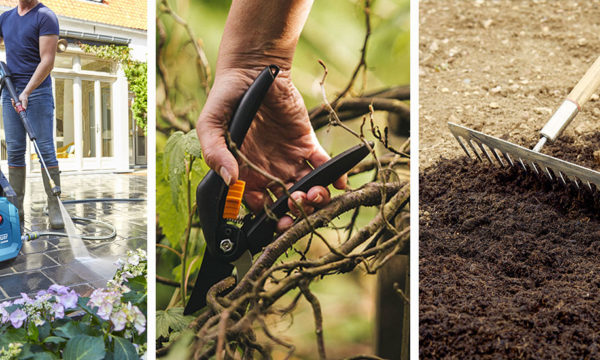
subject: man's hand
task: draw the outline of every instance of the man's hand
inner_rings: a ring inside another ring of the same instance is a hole
[[[316,167],[329,160],[329,156],[320,145],[311,126],[306,108],[300,94],[291,81],[289,71],[283,69],[275,80],[250,128],[241,148],[241,152],[256,165],[268,173],[282,180],[288,188],[312,170],[311,166]],[[238,169],[238,163],[226,145],[225,135],[228,121],[243,94],[258,75],[262,68],[255,69],[228,69],[220,72],[216,78],[209,96],[197,123],[197,130],[206,162],[213,169],[218,172],[227,184],[231,184],[240,178],[246,181],[245,201],[252,210],[259,211],[268,200],[265,191],[267,187],[277,196],[284,194],[284,189],[242,163]],[[311,189],[306,193],[296,192],[291,196],[308,214],[330,202],[330,194],[326,188],[318,186]],[[292,219],[286,216],[279,221],[277,230],[282,231],[292,225]],[[341,189],[345,188],[346,176],[333,183],[336,188]],[[296,215],[300,214],[291,200],[287,203]]]
[[[24,109],[27,109],[28,102],[28,98],[29,94],[24,92],[22,92],[19,96],[19,100]],[[15,110],[16,111],[18,112],[15,101],[11,98],[12,105]]]

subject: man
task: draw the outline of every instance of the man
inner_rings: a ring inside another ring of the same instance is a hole
[[[51,78],[49,76],[54,64],[59,32],[58,19],[52,11],[37,0],[19,0],[17,7],[0,15],[0,39],[5,42],[7,65],[12,75],[12,79],[20,100],[37,135],[37,143],[52,179],[56,185],[60,186],[59,168],[54,146],[53,129],[54,103]],[[27,135],[8,93],[4,91],[2,95],[2,111],[7,147],[9,171],[9,182],[17,194],[17,205],[21,221],[24,216],[23,203],[26,177],[25,158]],[[44,185],[48,200],[48,208],[50,224],[53,229],[62,229],[64,225],[56,197],[52,195],[50,184],[46,172],[42,171]]]

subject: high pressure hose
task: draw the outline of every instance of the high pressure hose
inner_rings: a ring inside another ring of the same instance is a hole
[[[107,235],[100,235],[96,236],[88,235],[80,235],[81,239],[86,240],[94,240],[98,241],[111,239],[116,236],[116,229],[113,225],[103,221],[95,219],[81,217],[71,216],[71,219],[76,222],[83,223],[91,223],[98,224],[111,231],[111,233]],[[88,203],[99,202],[141,202],[146,201],[146,199],[140,198],[99,198],[95,199],[67,200],[62,203],[67,204]],[[68,234],[62,232],[46,231],[41,232],[33,232],[27,233],[21,236],[21,241],[29,241],[37,239],[43,236],[55,236],[68,237]]]

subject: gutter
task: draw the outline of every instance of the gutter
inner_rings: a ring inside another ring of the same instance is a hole
[[[60,29],[60,37],[75,39],[80,40],[95,41],[105,43],[109,43],[117,45],[129,45],[132,39],[122,37],[112,36],[107,35],[95,34],[83,32],[70,30],[64,30]]]

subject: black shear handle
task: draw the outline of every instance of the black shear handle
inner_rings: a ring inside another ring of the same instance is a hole
[[[243,96],[230,122],[229,129],[232,141],[240,148],[248,130],[268,90],[279,72],[279,68],[275,65],[269,65],[260,73],[252,85]]]
[[[301,191],[306,192],[311,188],[315,186],[327,186],[349,171],[369,154],[369,148],[364,142],[351,148],[341,153],[315,169],[297,182],[288,191],[290,194],[296,191]],[[271,218],[263,211],[247,226],[246,232],[248,247],[252,254],[258,253],[265,246],[271,242],[276,228],[276,221]],[[287,194],[275,200],[277,201],[270,207],[270,211],[278,218],[279,218],[289,211],[288,202],[289,197]],[[373,148],[373,142],[369,145]]]

